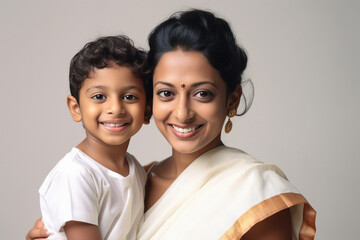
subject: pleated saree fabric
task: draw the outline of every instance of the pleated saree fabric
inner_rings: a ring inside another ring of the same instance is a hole
[[[144,222],[139,226],[138,239],[143,240],[150,240],[204,239],[239,240],[252,226],[266,218],[286,208],[290,208],[293,232],[293,239],[309,240],[314,238],[315,232],[315,212],[307,201],[287,179],[280,169],[275,166],[262,163],[240,150],[224,146],[220,146],[204,154],[194,161],[174,182],[160,199],[145,213]]]

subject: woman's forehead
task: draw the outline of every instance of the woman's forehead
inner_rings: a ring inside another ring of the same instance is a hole
[[[195,51],[187,51],[178,50],[174,51],[168,52],[161,57],[155,69],[154,74],[154,83],[157,81],[186,81],[215,81],[222,80],[217,70],[213,68],[206,58],[201,52]]]

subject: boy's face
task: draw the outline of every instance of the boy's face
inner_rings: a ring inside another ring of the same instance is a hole
[[[74,111],[73,111],[70,103],[69,107],[75,121],[82,121],[87,134],[87,140],[106,145],[117,145],[128,144],[130,139],[141,127],[144,122],[146,106],[146,96],[143,81],[135,76],[128,67],[113,64],[110,68],[96,69],[91,73],[89,78],[84,81],[79,93],[79,104],[73,105]]]

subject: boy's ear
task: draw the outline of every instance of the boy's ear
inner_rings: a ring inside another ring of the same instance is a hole
[[[152,114],[152,101],[150,102],[146,105],[144,119],[144,124],[149,124],[150,122],[150,121]]]
[[[79,105],[77,101],[73,96],[69,95],[68,97],[67,95],[67,105],[69,110],[72,117],[75,122],[80,122],[82,120],[81,115],[81,113]]]
[[[240,100],[242,93],[242,88],[240,84],[238,84],[233,92],[229,94],[227,104],[227,113],[228,113],[233,109],[237,110],[238,106],[239,106]]]

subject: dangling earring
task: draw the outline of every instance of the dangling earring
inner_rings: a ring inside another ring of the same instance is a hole
[[[232,123],[230,119],[231,118],[235,116],[236,114],[236,109],[231,109],[228,114],[228,120],[225,126],[225,133],[229,133],[232,129]]]

